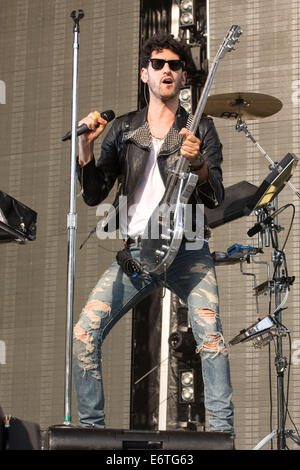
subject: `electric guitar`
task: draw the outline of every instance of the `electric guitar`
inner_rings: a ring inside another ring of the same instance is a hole
[[[198,176],[190,171],[189,165],[189,161],[179,153],[177,161],[174,168],[169,173],[167,181],[165,193],[159,205],[155,210],[150,219],[143,234],[141,244],[141,266],[145,272],[159,274],[163,273],[171,264],[176,256],[182,241],[185,227],[185,206],[188,202],[198,180]],[[208,96],[219,62],[225,55],[228,51],[232,51],[242,32],[241,28],[237,25],[233,25],[229,30],[225,38],[216,55],[209,73],[194,115],[187,124],[186,127],[194,134],[198,128]]]

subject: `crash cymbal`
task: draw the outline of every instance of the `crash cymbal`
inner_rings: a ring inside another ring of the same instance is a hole
[[[282,104],[280,100],[274,97],[268,95],[257,93],[236,92],[236,93],[221,94],[213,95],[208,97],[204,111],[207,115],[227,119],[231,119],[235,120],[239,118],[246,120],[253,120],[268,117],[278,112],[282,108]]]

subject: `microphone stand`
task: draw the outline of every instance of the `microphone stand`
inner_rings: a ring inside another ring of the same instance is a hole
[[[72,126],[71,149],[71,171],[70,194],[70,200],[69,213],[67,217],[68,237],[68,265],[67,288],[67,312],[66,335],[66,345],[65,358],[66,362],[65,373],[64,425],[70,425],[71,421],[72,384],[72,342],[73,320],[74,288],[75,262],[76,233],[77,227],[76,200],[76,146],[77,136],[76,132],[77,120],[77,94],[78,70],[79,32],[80,34],[79,22],[84,16],[84,11],[79,9],[77,13],[74,9],[69,16],[73,19],[74,25],[73,30],[74,34],[73,53],[73,78],[72,101]]]

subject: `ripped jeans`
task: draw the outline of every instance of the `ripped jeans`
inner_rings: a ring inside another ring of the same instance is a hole
[[[113,326],[123,315],[154,290],[165,286],[183,300],[188,307],[192,329],[197,345],[196,353],[201,354],[204,386],[205,407],[209,414],[208,420],[211,431],[233,432],[233,411],[228,354],[223,338],[218,306],[218,291],[214,265],[206,241],[201,250],[186,250],[183,242],[175,259],[167,271],[166,275],[157,276],[152,279],[136,278],[129,278],[115,261],[103,275],[91,293],[87,303],[82,311],[78,322],[74,328],[73,357],[74,380],[80,423],[84,426],[92,425],[101,428],[105,427],[104,400],[101,365],[101,344]],[[139,247],[135,245],[130,248],[132,257],[139,259]]]

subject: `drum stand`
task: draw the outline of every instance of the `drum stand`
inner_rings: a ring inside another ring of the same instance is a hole
[[[277,375],[277,419],[278,425],[277,430],[274,430],[256,445],[252,450],[258,450],[277,435],[277,449],[282,450],[286,449],[286,437],[291,438],[300,447],[300,438],[295,435],[294,431],[285,429],[286,414],[285,410],[286,406],[284,394],[284,373],[287,367],[288,363],[286,358],[283,354],[282,343],[282,339],[288,332],[281,322],[282,310],[281,293],[289,289],[293,279],[281,275],[281,269],[283,264],[285,269],[285,274],[287,274],[286,265],[286,261],[284,252],[279,250],[278,241],[278,232],[280,228],[277,224],[277,215],[273,220],[270,216],[268,205],[257,211],[258,220],[261,222],[269,220],[269,222],[265,224],[263,232],[264,232],[266,241],[266,246],[269,246],[269,237],[271,237],[273,252],[272,259],[274,268],[273,285],[268,282],[269,300],[271,297],[271,292],[274,292],[276,311],[276,352],[275,363]],[[239,117],[235,128],[239,132],[243,131],[246,135],[264,156],[270,164],[271,169],[276,168],[277,164],[273,162],[269,156],[257,142],[249,131],[245,122]],[[286,183],[300,199],[300,193],[288,180]],[[274,210],[278,211],[278,198],[274,197]],[[260,232],[259,237],[259,241],[262,245],[262,235]],[[267,339],[268,342],[273,338],[272,334]]]

